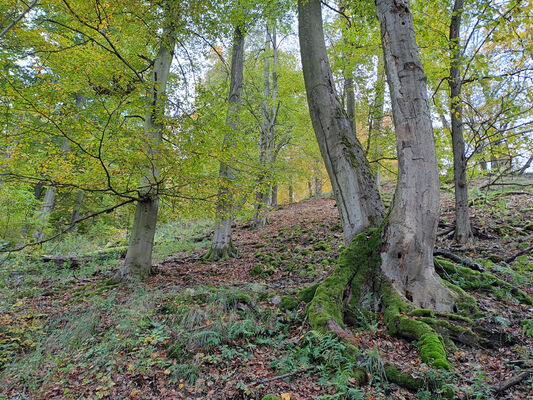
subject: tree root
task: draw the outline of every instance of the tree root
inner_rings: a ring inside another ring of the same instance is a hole
[[[441,256],[451,260],[457,263],[459,263],[474,270],[481,272],[485,272],[485,268],[475,262],[465,258],[457,255],[446,249],[436,247],[433,252],[433,256]]]
[[[229,246],[225,247],[222,249],[214,249],[212,246],[204,257],[204,260],[209,261],[226,261],[232,258],[238,258],[239,254],[237,249],[234,245],[232,241],[230,241]]]
[[[516,300],[522,304],[530,306],[533,305],[533,299],[523,291],[487,272],[480,272],[454,264],[441,258],[435,258],[435,268],[444,280],[452,281],[463,289],[486,289],[492,291],[496,288],[504,289],[513,295]]]
[[[307,307],[310,325],[316,330],[324,332],[329,331],[333,332],[342,339],[352,342],[353,335],[346,329],[346,321],[356,319],[357,313],[364,313],[370,311],[383,311],[385,323],[390,334],[416,340],[423,361],[437,368],[452,369],[446,358],[443,337],[428,322],[404,315],[415,307],[399,295],[385,277],[381,275],[380,268],[381,230],[372,229],[357,236],[338,258],[337,267],[333,272],[316,290],[315,295]],[[453,323],[438,324],[431,319],[432,325],[454,332]],[[457,337],[472,337],[461,330],[461,333],[455,332]]]

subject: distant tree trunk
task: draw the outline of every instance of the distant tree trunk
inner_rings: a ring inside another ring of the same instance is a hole
[[[206,257],[215,260],[236,256],[237,252],[231,241],[231,226],[233,219],[233,209],[234,195],[232,185],[235,173],[233,168],[225,162],[221,162],[219,172],[220,188],[219,186],[216,216],[218,221],[215,228],[213,240],[211,248]],[[234,146],[235,136],[239,129],[238,122],[243,90],[244,48],[244,35],[240,27],[236,27],[233,42],[233,50],[231,68],[231,72],[230,91],[228,100],[229,106],[229,110],[226,123],[229,128],[224,139],[224,148]]]
[[[271,205],[273,207],[277,207],[278,203],[278,185],[276,184],[272,186],[272,190]]]
[[[468,185],[466,173],[467,160],[466,160],[463,130],[461,95],[462,87],[462,81],[460,69],[461,59],[460,31],[461,27],[461,20],[464,4],[464,0],[455,0],[450,26],[450,30],[449,34],[451,58],[450,77],[449,81],[450,89],[450,112],[453,158],[454,162],[455,206],[455,214],[456,218],[455,227],[455,239],[458,244],[465,244],[472,240],[473,236],[470,223],[468,201]]]
[[[37,218],[41,221],[41,226],[34,232],[33,236],[36,242],[44,241],[45,235],[43,229],[46,225],[55,205],[56,193],[55,187],[49,186],[46,190],[43,202],[39,214]],[[61,147],[62,154],[65,155],[68,153],[70,147],[70,143],[68,139],[64,139],[63,143]]]
[[[80,217],[81,213],[81,209],[82,207],[85,194],[83,191],[80,191],[76,194],[76,198],[73,207],[70,220],[70,225],[73,226]]]
[[[420,307],[435,309],[439,311],[451,311],[454,304],[454,296],[450,290],[443,286],[435,272],[433,264],[433,252],[439,215],[439,182],[438,167],[429,106],[427,98],[426,77],[419,56],[414,34],[414,28],[408,0],[376,0],[376,7],[381,29],[381,38],[384,54],[385,66],[390,92],[396,135],[399,168],[398,175],[398,182],[388,222],[384,232],[381,270],[400,294]]]
[[[328,59],[324,39],[320,0],[308,0],[298,2],[299,38],[304,78],[310,114],[313,126],[324,162],[331,181],[343,227],[345,240],[348,244],[354,236],[370,226],[378,226],[383,219],[384,206],[362,148],[358,140],[354,137],[352,127],[338,100]]]
[[[308,188],[309,198],[312,198],[313,196],[313,189],[311,180],[309,179],[307,182]]]
[[[44,228],[47,222],[50,215],[53,210],[55,202],[56,194],[55,188],[50,186],[46,190],[44,198],[39,214],[37,218],[41,221],[42,226],[34,232],[34,238],[36,242],[40,242],[45,238],[45,234],[42,228]]]
[[[292,180],[292,177],[289,182],[288,191],[289,199],[289,203],[294,203],[294,188]]]
[[[318,197],[322,195],[322,190],[323,182],[321,178],[317,176],[315,176],[315,195]]]
[[[266,174],[270,161],[272,149],[271,146],[271,109],[270,72],[270,47],[271,39],[269,25],[267,22],[265,32],[264,70],[263,79],[263,100],[261,104],[261,114],[262,118],[261,125],[260,147],[259,162],[261,170],[258,179],[258,190],[256,196],[254,227],[258,228],[266,225],[266,211],[270,203],[270,187],[269,182],[266,182]]]
[[[115,277],[115,281],[122,281],[146,279],[152,273],[152,253],[159,206],[159,175],[157,167],[157,157],[158,151],[157,146],[161,143],[164,127],[163,119],[166,100],[166,90],[176,42],[176,36],[172,18],[166,15],[166,25],[163,29],[162,40],[155,59],[151,76],[151,83],[152,89],[150,93],[144,124],[144,133],[147,141],[146,152],[150,159],[152,165],[146,166],[147,170],[139,189],[140,199],[136,204],[136,208],[130,240],[124,264]]]

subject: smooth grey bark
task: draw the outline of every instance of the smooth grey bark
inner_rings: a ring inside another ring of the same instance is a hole
[[[318,197],[322,195],[322,190],[323,182],[321,178],[317,176],[315,176],[315,195]]]
[[[455,241],[460,244],[465,244],[471,241],[473,237],[469,215],[468,196],[468,185],[466,173],[467,159],[466,160],[462,115],[462,100],[461,96],[462,88],[462,81],[460,68],[461,62],[461,51],[460,38],[461,20],[464,4],[464,0],[455,0],[451,19],[449,36],[451,57],[451,62],[449,83],[450,89],[450,114],[453,158],[454,166],[455,206]]]
[[[396,136],[399,169],[397,186],[388,222],[384,232],[381,270],[400,294],[420,307],[446,311],[453,311],[455,296],[440,281],[433,267],[433,253],[439,216],[439,179],[436,152],[426,86],[426,76],[418,54],[412,17],[408,0],[376,0],[376,8],[381,30],[381,39],[384,53],[385,67],[390,92]]]
[[[138,191],[140,198],[136,203],[135,215],[129,244],[124,264],[114,278],[117,282],[122,281],[146,279],[152,273],[152,253],[159,206],[159,176],[157,162],[158,147],[162,139],[164,127],[163,119],[166,100],[166,91],[174,49],[176,42],[176,34],[171,18],[167,16],[166,25],[163,30],[161,43],[154,61],[150,81],[152,90],[147,100],[147,109],[144,122],[144,132],[146,139],[146,146],[145,151],[150,160],[146,167],[146,173],[141,182],[141,186]]]
[[[292,180],[292,178],[290,178],[288,189],[289,201],[289,203],[293,203],[294,201],[294,188]]]
[[[273,207],[277,207],[278,203],[278,186],[279,185],[275,184],[272,186],[271,201],[271,206]]]
[[[232,186],[235,176],[235,171],[230,165],[223,161],[221,161],[219,173],[219,179],[220,183],[218,194],[216,212],[217,223],[215,229],[211,248],[206,257],[210,259],[217,260],[229,257],[237,256],[237,252],[231,241],[231,227],[233,219],[234,195]],[[244,49],[244,35],[240,27],[236,27],[234,34],[231,67],[230,90],[228,99],[229,109],[226,121],[228,128],[227,132],[224,138],[224,148],[228,149],[235,146],[236,135],[239,129],[238,123],[243,91]]]
[[[260,147],[260,164],[261,172],[258,179],[258,191],[256,197],[254,224],[255,227],[261,227],[266,225],[266,211],[271,204],[272,206],[271,187],[266,181],[267,172],[272,165],[279,150],[274,148],[275,127],[277,116],[277,106],[278,88],[277,77],[278,55],[276,28],[275,23],[270,27],[269,23],[266,24],[265,43],[265,53],[263,83],[263,101],[261,105],[261,113],[262,117]],[[270,58],[272,58],[272,89],[270,83],[270,69],[271,63]],[[272,43],[272,55],[270,55],[270,46]]]
[[[41,223],[39,228],[35,230],[33,236],[35,241],[38,242],[44,240],[45,236],[43,229],[46,225],[55,205],[56,193],[55,187],[51,186],[48,186],[45,192],[45,195],[39,213],[37,217]],[[69,140],[65,139],[61,147],[61,152],[65,155],[69,152],[70,144]]]
[[[299,36],[302,65],[310,115],[321,153],[332,185],[343,227],[345,240],[348,244],[354,236],[370,226],[377,226],[381,223],[385,209],[360,143],[354,136],[351,124],[343,110],[336,93],[332,74],[327,55],[324,39],[320,0],[309,0],[304,2],[298,2]]]
[[[80,218],[83,201],[85,197],[85,193],[82,191],[78,191],[73,207],[70,220],[70,226],[74,226],[77,220]]]

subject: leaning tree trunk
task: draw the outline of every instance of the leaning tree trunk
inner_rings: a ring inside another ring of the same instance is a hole
[[[144,123],[144,131],[147,141],[146,152],[150,159],[150,166],[146,166],[147,170],[139,190],[140,198],[136,203],[136,208],[130,240],[124,264],[115,277],[115,281],[121,281],[145,279],[152,273],[152,254],[159,204],[159,172],[157,166],[157,148],[161,142],[164,128],[163,118],[166,99],[166,91],[174,49],[176,41],[176,36],[172,21],[168,20],[169,25],[164,27],[161,44],[154,61],[151,79],[151,90]]]
[[[220,184],[218,194],[216,214],[217,222],[215,229],[211,248],[206,257],[207,259],[217,260],[229,257],[237,256],[237,252],[231,241],[231,227],[233,219],[233,212],[234,194],[232,189],[235,173],[234,169],[224,161],[221,161],[219,173]],[[229,109],[226,122],[228,129],[224,139],[224,149],[234,147],[238,129],[238,123],[242,97],[243,89],[244,49],[244,35],[240,27],[236,27],[234,35],[231,71],[230,91],[228,101],[229,105]]]
[[[439,215],[439,174],[429,106],[427,98],[426,76],[418,54],[412,17],[408,0],[376,0],[376,6],[381,28],[381,35],[387,78],[389,85],[396,136],[399,169],[397,186],[388,222],[384,232],[382,254],[382,271],[396,290],[406,299],[421,307],[435,309],[439,311],[451,311],[454,306],[454,294],[440,282],[433,265],[433,252]]]
[[[343,227],[345,240],[348,244],[355,235],[361,232],[367,227],[379,225],[383,218],[384,206],[360,143],[354,136],[351,124],[344,112],[336,94],[324,40],[320,0],[309,0],[298,2],[299,38],[303,71],[309,109],[312,122],[322,156],[331,181]]]
[[[465,147],[463,131],[461,95],[462,87],[462,82],[460,69],[461,59],[460,34],[461,20],[464,4],[464,0],[455,0],[454,7],[451,19],[449,38],[450,42],[451,62],[449,83],[450,87],[450,112],[452,145],[454,168],[455,202],[455,240],[460,244],[468,243],[473,237],[469,215],[468,198],[468,186],[466,172],[467,162],[465,152]]]

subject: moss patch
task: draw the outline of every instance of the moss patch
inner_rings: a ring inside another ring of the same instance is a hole
[[[533,305],[533,299],[521,290],[489,273],[476,271],[469,268],[460,266],[441,258],[435,258],[435,265],[437,269],[444,272],[441,276],[442,278],[453,281],[453,283],[465,290],[485,289],[494,293],[496,288],[506,289],[519,303],[526,305]]]
[[[305,288],[298,291],[297,296],[299,300],[308,303],[312,301],[319,284],[315,284],[313,285]]]
[[[385,370],[387,380],[400,386],[413,390],[422,389],[425,385],[424,379],[419,378],[415,378],[411,375],[407,373],[403,373],[394,366],[390,365],[386,365]]]
[[[281,301],[280,305],[279,303],[279,308],[288,310],[292,310],[298,307],[299,303],[298,302],[295,298],[288,296],[282,296]]]

